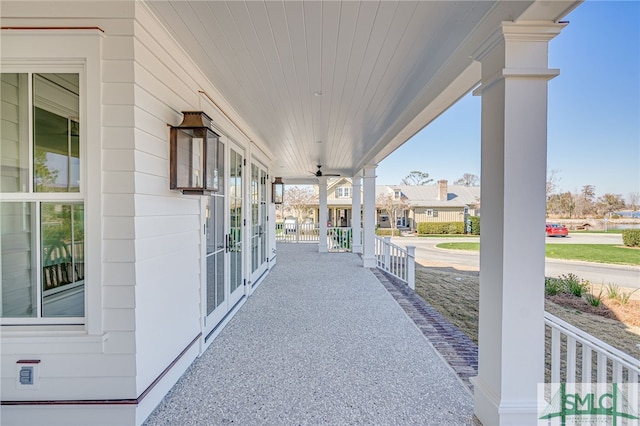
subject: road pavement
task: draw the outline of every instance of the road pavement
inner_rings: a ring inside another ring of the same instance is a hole
[[[615,265],[586,262],[551,259],[546,259],[545,266],[545,275],[551,277],[572,273],[583,279],[588,280],[595,284],[616,284],[622,287],[631,288],[640,288],[640,267],[634,266]],[[437,244],[448,242],[478,242],[480,238],[470,237],[461,238],[415,237],[394,237],[391,242],[402,247],[410,244],[416,246],[416,261],[425,266],[447,266],[463,270],[479,271],[479,253],[459,250],[448,250],[436,248]],[[622,238],[620,234],[574,234],[564,238],[559,237],[547,238],[547,244],[622,244]]]

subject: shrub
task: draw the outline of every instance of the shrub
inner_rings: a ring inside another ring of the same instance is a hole
[[[417,228],[418,234],[464,234],[464,222],[419,222]]]
[[[562,283],[559,279],[546,277],[545,280],[545,294],[551,296],[553,296],[562,293],[563,289],[563,287]]]
[[[623,245],[630,247],[640,247],[640,229],[626,229],[622,231]]]
[[[607,286],[606,284],[607,297],[610,299],[617,299],[620,295],[621,290],[619,285],[615,284],[608,284]]]
[[[566,293],[572,294],[578,297],[582,297],[585,292],[591,287],[589,281],[582,280],[574,274],[570,273],[568,274],[564,274],[559,276]]]
[[[586,302],[595,307],[599,307],[601,305],[602,301],[602,289],[599,294],[597,296],[592,293],[587,293],[585,296]]]
[[[621,292],[618,296],[617,298],[620,303],[620,304],[624,305],[627,304],[630,298],[638,289],[635,290],[631,292]]]

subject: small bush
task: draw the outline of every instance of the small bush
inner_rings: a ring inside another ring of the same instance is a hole
[[[627,304],[631,296],[637,291],[637,289],[631,292],[621,292],[618,296],[617,298],[620,304],[624,305]]]
[[[586,302],[595,307],[599,307],[601,305],[602,301],[602,289],[599,294],[597,296],[592,293],[587,293],[585,296]]]
[[[562,281],[567,293],[573,294],[573,295],[581,298],[586,291],[591,287],[589,281],[582,280],[574,274],[570,273],[568,274],[564,274],[559,277]]]
[[[620,286],[615,284],[608,284],[607,286],[606,284],[607,297],[610,299],[618,299],[620,295],[621,289],[620,291]]]
[[[546,276],[545,281],[545,294],[549,296],[554,296],[559,294],[563,292],[563,287],[562,283],[559,279],[553,278],[547,278]]]
[[[417,228],[418,234],[464,234],[464,222],[419,222]]]
[[[624,229],[622,232],[623,244],[628,247],[640,247],[640,229]]]

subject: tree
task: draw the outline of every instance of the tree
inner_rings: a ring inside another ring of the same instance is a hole
[[[404,212],[408,206],[406,197],[402,196],[396,199],[395,194],[380,194],[376,200],[376,207],[385,214],[387,214],[391,223],[392,235],[395,234],[397,220]]]
[[[293,186],[285,189],[283,204],[284,208],[292,213],[300,221],[304,220],[311,212],[313,203],[315,196],[313,190],[307,187]]]
[[[631,192],[628,194],[627,203],[628,205],[631,209],[634,214],[638,209],[638,205],[640,201],[640,193],[636,192]],[[635,216],[635,214],[632,215]]]
[[[476,174],[465,173],[461,178],[455,181],[454,180],[454,185],[461,185],[466,187],[477,186],[478,186],[479,182],[479,178]]]
[[[594,213],[595,211],[594,205],[595,195],[595,186],[591,185],[586,185],[582,187],[582,188],[578,202],[576,202],[576,212],[578,216],[583,217]]]
[[[557,188],[557,185],[560,178],[558,177],[559,171],[558,169],[553,169],[548,171],[547,175],[546,186],[546,199],[549,200],[552,194],[554,194]]]
[[[598,198],[597,204],[597,208],[598,212],[604,216],[620,210],[624,208],[625,204],[623,200],[621,195],[617,194],[610,194],[608,193]]]
[[[415,171],[411,171],[406,177],[402,179],[401,184],[406,185],[426,185],[434,180],[429,178],[429,174],[425,172]]]

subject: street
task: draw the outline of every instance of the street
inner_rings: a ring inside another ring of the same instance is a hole
[[[622,287],[631,288],[640,288],[640,267],[632,266],[614,265],[562,260],[546,259],[545,275],[549,277],[556,277],[562,274],[572,273],[583,279],[588,280],[595,284],[616,284]],[[416,261],[424,266],[448,266],[463,270],[479,271],[479,253],[460,250],[448,250],[436,248],[437,244],[449,242],[478,242],[479,238],[470,237],[460,238],[442,237],[444,238],[402,237],[400,238],[391,238],[393,243],[402,247],[409,245],[416,245]],[[548,244],[622,244],[622,238],[620,234],[571,234],[565,238],[545,238]]]

